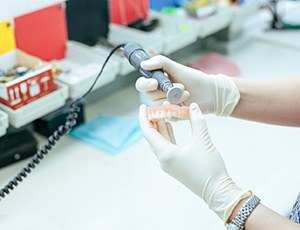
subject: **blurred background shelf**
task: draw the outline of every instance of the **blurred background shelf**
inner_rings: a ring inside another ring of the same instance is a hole
[[[163,41],[160,40],[158,36],[135,29],[111,23],[109,28],[110,28],[109,36],[108,37],[108,41],[112,44],[116,45],[129,42],[135,42],[142,46],[146,51],[150,52],[161,53],[164,51],[163,46]]]
[[[129,64],[127,59],[123,57],[124,56],[120,53],[114,53],[116,54],[112,55],[111,59],[109,62],[113,61],[119,63],[119,66],[117,74],[120,76],[123,76],[128,74],[134,71],[134,68]],[[90,48],[91,52],[95,53],[95,54],[106,58],[109,54],[111,52],[112,48],[105,45],[99,44],[96,45]]]
[[[157,18],[159,21],[157,28],[150,32],[144,32],[144,33],[153,35],[157,36],[159,40],[163,41],[163,54],[169,54],[183,48],[188,45],[196,41],[198,36],[197,31],[198,30],[193,27],[196,26],[187,20],[181,18],[180,20],[174,18],[174,17],[158,12],[149,10],[149,18]]]
[[[157,53],[163,53],[163,43],[159,40],[157,36],[149,35],[141,31],[128,27],[110,23],[109,28],[108,43],[114,46],[128,42],[135,42],[142,46],[146,51],[152,53],[152,54]],[[127,59],[122,56],[124,55],[118,54],[114,54],[112,57],[112,61],[119,62],[118,75],[123,76],[128,74],[134,71],[134,69],[129,63]],[[112,48],[101,44],[97,44],[91,48],[91,51],[98,55],[102,56],[107,57]]]
[[[253,38],[266,42],[269,42],[275,45],[278,45],[293,49],[300,50],[300,42],[299,44],[300,38],[300,34],[298,30],[282,31],[277,31],[263,30],[253,35]]]
[[[232,21],[234,14],[234,9],[232,8],[219,8],[215,14],[208,17],[204,19],[197,19],[195,20],[199,20],[200,27],[199,34],[199,38],[204,38],[222,30],[229,26]]]
[[[75,98],[79,97],[85,93],[91,86],[100,70],[107,56],[102,55],[98,55],[92,52],[88,46],[72,41],[68,41],[67,46],[66,57],[61,60],[56,62],[57,65],[65,71],[57,77],[58,80],[64,83],[69,86],[69,98]],[[115,61],[111,60],[105,68],[101,77],[101,80],[97,81],[97,82],[93,90],[97,89],[114,80],[119,70],[119,63]]]

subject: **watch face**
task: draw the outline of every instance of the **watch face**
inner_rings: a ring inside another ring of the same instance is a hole
[[[238,227],[236,225],[232,224],[227,224],[226,227],[227,230],[238,230]]]

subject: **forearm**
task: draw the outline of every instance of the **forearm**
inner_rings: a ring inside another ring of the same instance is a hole
[[[247,220],[245,226],[245,230],[280,230],[284,229],[289,230],[298,230],[300,229],[300,225],[295,223],[273,211],[265,206],[261,204],[259,204],[254,210]],[[232,220],[237,213],[240,208],[244,204],[245,200],[243,200],[237,205],[232,214],[230,217],[228,222],[232,221]]]
[[[241,96],[240,100],[232,114],[233,117],[273,124],[295,126],[300,126],[300,78],[287,78],[289,79],[271,80],[251,80],[233,79],[239,90]]]

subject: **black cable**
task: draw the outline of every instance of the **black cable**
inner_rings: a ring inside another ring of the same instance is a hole
[[[59,140],[63,136],[67,133],[71,131],[74,126],[75,126],[77,121],[78,113],[80,109],[77,105],[80,101],[90,93],[97,82],[103,71],[107,63],[113,54],[120,48],[125,47],[125,43],[117,46],[110,52],[97,76],[90,88],[82,96],[78,98],[73,100],[70,105],[68,112],[68,116],[66,117],[66,121],[64,125],[59,126],[57,130],[49,137],[47,143],[37,151],[31,159],[23,169],[11,180],[0,190],[0,201],[8,195],[19,183],[23,181],[27,176],[40,162],[43,159]]]

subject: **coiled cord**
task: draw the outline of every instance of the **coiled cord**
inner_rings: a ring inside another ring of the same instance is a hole
[[[28,175],[40,162],[44,158],[60,139],[63,136],[67,133],[70,132],[77,122],[78,113],[80,112],[80,108],[78,107],[78,103],[91,92],[93,88],[97,82],[103,71],[107,63],[111,57],[118,49],[123,48],[126,44],[121,44],[117,46],[110,52],[102,66],[102,67],[93,83],[89,89],[79,98],[72,101],[69,108],[68,113],[65,124],[61,125],[52,135],[48,137],[47,143],[38,150],[24,168],[11,180],[0,190],[0,202],[21,182],[25,179]]]

